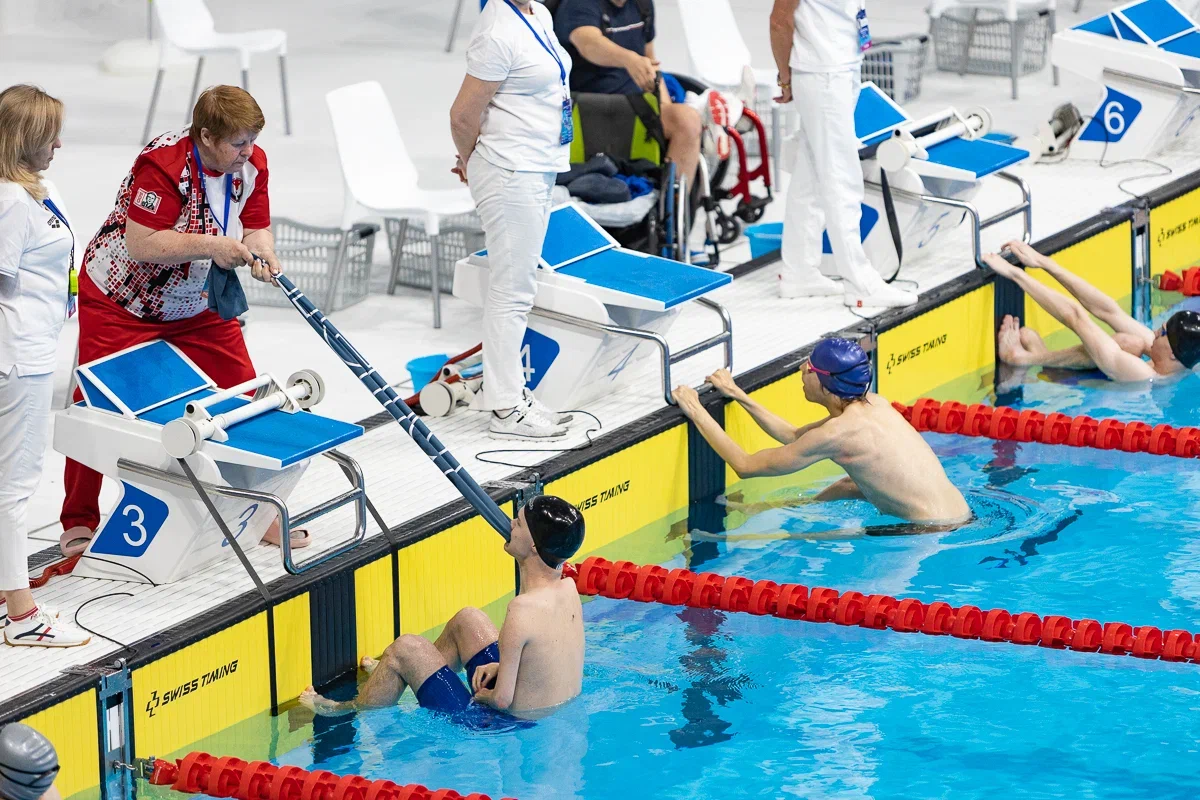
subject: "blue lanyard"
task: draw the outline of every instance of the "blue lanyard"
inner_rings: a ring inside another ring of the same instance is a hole
[[[48,196],[43,202],[47,209],[49,210],[67,227],[68,231],[72,230],[65,216],[62,212]]]
[[[214,221],[220,228],[223,235],[227,232],[232,190],[232,174],[226,174],[224,209],[224,221],[218,221],[214,212],[213,217]],[[207,201],[204,169],[199,155],[197,146],[193,144],[194,159],[196,163],[201,196],[204,207],[208,207],[211,213],[212,210]]]
[[[551,47],[547,42],[542,40],[529,21],[526,14],[522,13],[510,0],[504,0],[507,4],[518,16],[530,31],[538,42],[552,57],[559,67],[560,73],[560,79],[564,88],[567,84],[567,74],[563,63],[555,48]]]

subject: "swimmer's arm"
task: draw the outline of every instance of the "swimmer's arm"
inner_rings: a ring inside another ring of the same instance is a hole
[[[830,457],[832,453],[831,445],[832,437],[822,428],[817,427],[811,429],[794,442],[784,446],[762,450],[750,455],[745,454],[740,447],[736,448],[743,456],[735,461],[729,461],[730,465],[741,478],[776,476],[791,474]]]
[[[499,640],[500,657],[499,668],[494,684],[491,688],[481,687],[476,691],[474,698],[476,702],[484,704],[501,711],[507,710],[513,702],[521,657],[524,647],[529,639],[525,617],[526,612],[520,598],[514,598],[510,603],[505,621],[500,631]]]
[[[827,422],[828,417],[801,427],[797,427],[764,407],[743,391],[736,398],[739,403],[751,416],[761,429],[781,444],[787,445],[796,441],[807,432]]]

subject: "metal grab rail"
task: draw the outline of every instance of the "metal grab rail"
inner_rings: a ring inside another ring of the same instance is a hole
[[[192,488],[204,503],[228,542],[260,589],[264,591],[257,574],[245,558],[237,541],[212,503],[210,494],[222,497],[253,500],[273,506],[279,514],[280,526],[280,547],[284,568],[291,574],[298,575],[347,552],[362,542],[366,533],[367,507],[364,479],[361,469],[355,460],[335,450],[331,450],[321,454],[337,464],[351,484],[352,489],[295,515],[291,515],[285,502],[274,494],[247,489],[212,484],[196,479],[185,461],[180,460],[186,475],[180,475],[126,459],[118,459],[118,470],[182,487]],[[298,563],[293,559],[290,537],[292,528],[323,516],[348,504],[354,504],[356,525],[353,537],[337,547]]]
[[[1136,83],[1155,88],[1161,88],[1193,95],[1200,95],[1200,88],[1175,84],[1144,76],[1136,75],[1119,70],[1108,68],[1103,68],[1102,73],[1108,75],[1112,75]]]
[[[982,218],[978,209],[973,203],[890,187],[890,192],[895,196],[961,209],[973,219],[971,229],[974,259],[978,268],[986,270],[987,266],[982,260],[981,241],[981,231],[1019,214],[1023,214],[1023,226],[1022,241],[1030,244],[1032,235],[1032,197],[1028,184],[1020,177],[1001,170],[994,175],[1018,186],[1022,193],[1022,202],[988,218]],[[865,185],[882,192],[883,188],[880,183],[864,180]]]
[[[673,354],[665,337],[655,332],[604,323],[598,323],[552,311],[534,308],[530,314],[591,330],[641,339],[653,342],[659,347],[661,361],[663,398],[668,405],[676,405],[671,393],[671,365],[704,351],[723,344],[725,353],[724,363],[725,369],[732,371],[733,365],[732,321],[728,312],[720,303],[700,296],[697,301],[715,311],[721,318],[723,328],[722,332]]]

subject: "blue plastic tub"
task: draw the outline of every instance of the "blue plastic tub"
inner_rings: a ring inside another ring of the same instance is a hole
[[[449,360],[450,356],[446,354],[438,354],[419,357],[409,361],[405,366],[409,372],[414,392],[418,391],[436,377],[441,368]]]
[[[750,244],[751,258],[758,258],[781,248],[783,222],[771,222],[752,225],[747,227],[744,232]]]

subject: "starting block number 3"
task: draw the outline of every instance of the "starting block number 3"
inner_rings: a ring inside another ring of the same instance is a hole
[[[137,558],[144,554],[167,519],[169,511],[166,502],[137,487],[123,482],[121,500],[94,540],[90,552],[94,553]]]

